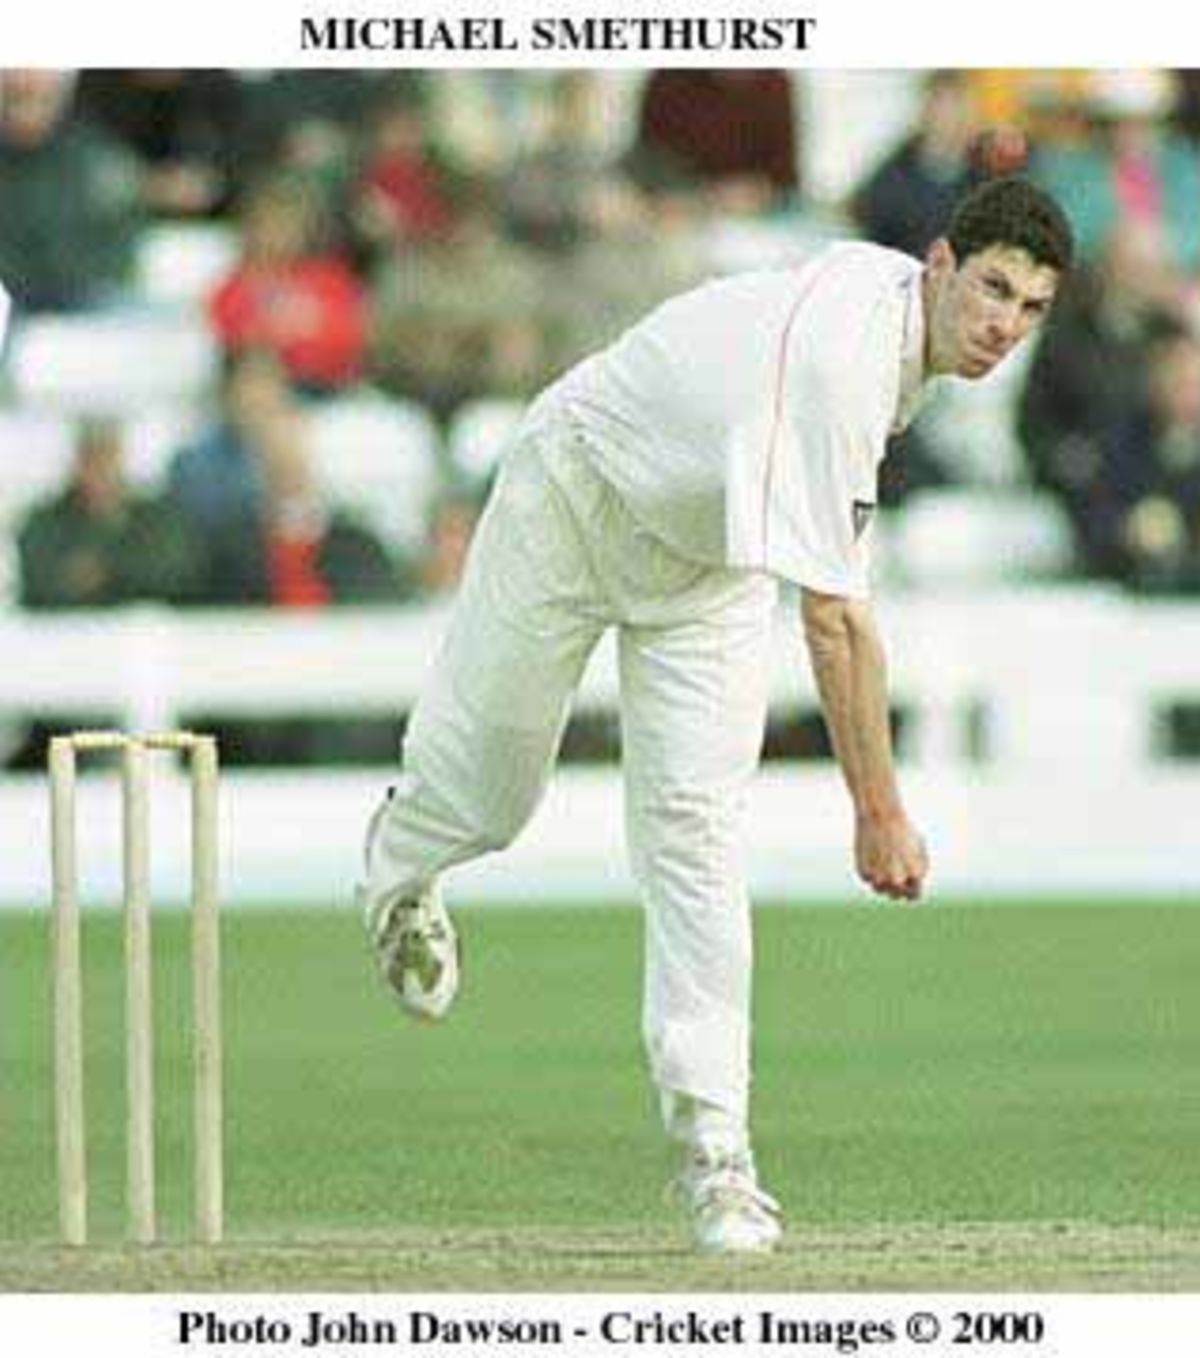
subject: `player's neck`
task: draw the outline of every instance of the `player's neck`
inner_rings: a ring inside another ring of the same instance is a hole
[[[935,361],[934,311],[938,285],[938,281],[927,265],[923,268],[920,284],[924,326],[923,365],[923,376],[925,380],[939,375],[940,370]]]

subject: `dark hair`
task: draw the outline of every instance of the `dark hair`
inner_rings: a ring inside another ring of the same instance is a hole
[[[958,264],[993,245],[1022,249],[1038,264],[1066,273],[1070,269],[1074,251],[1073,232],[1065,214],[1051,196],[1027,180],[1016,177],[1003,177],[984,182],[969,193],[959,202],[952,216],[946,235]]]

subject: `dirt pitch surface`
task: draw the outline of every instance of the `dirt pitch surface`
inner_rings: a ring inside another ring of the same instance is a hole
[[[216,1248],[170,1245],[145,1248],[101,1245],[76,1250],[45,1244],[0,1244],[0,1290],[31,1292],[353,1292],[506,1291],[561,1292],[982,1290],[986,1291],[1159,1292],[1200,1290],[1200,1230],[1081,1224],[983,1224],[929,1225],[790,1229],[781,1250],[769,1257],[731,1260],[697,1257],[676,1233],[625,1230],[419,1231],[374,1236],[329,1236],[272,1241],[241,1241]]]

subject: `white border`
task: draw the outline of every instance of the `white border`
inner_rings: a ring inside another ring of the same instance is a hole
[[[1043,0],[1007,0],[1001,5],[863,0],[744,0],[736,4],[686,0],[607,0],[601,3],[482,3],[375,4],[354,0],[320,6],[273,0],[242,6],[150,5],[127,0],[81,6],[77,0],[41,0],[8,8],[1,47],[3,66],[225,66],[253,68],[334,64],[301,51],[298,20],[303,13],[456,15],[505,13],[518,26],[535,14],[738,16],[812,14],[818,21],[812,50],[785,61],[724,55],[719,63],[689,55],[616,53],[498,54],[470,59],[458,53],[347,54],[337,65],[442,67],[467,65],[629,67],[720,64],[785,64],[798,68],[925,68],[939,66],[1104,66],[1197,64],[1200,42],[1189,8],[1177,0],[1142,0],[1137,9],[1051,6]],[[87,1351],[137,1355],[179,1352],[168,1322],[180,1299],[110,1298],[35,1298],[0,1295],[0,1332],[18,1341],[13,1351]],[[1181,1353],[1182,1335],[1198,1330],[1200,1307],[1196,1298],[1041,1298],[1028,1299],[1060,1319],[1055,1354]],[[918,1298],[824,1298],[804,1297],[804,1312],[828,1311],[833,1301],[846,1314],[905,1313],[917,1309]],[[580,1317],[620,1305],[620,1299],[555,1298],[552,1308]],[[306,1308],[314,1299],[262,1298],[259,1309]],[[670,1299],[672,1309],[688,1304],[716,1312],[728,1303],[704,1297]],[[207,1297],[203,1305],[244,1308],[247,1301]],[[454,1312],[454,1299],[438,1297],[437,1309]],[[544,1313],[547,1301],[530,1299],[527,1310]],[[379,1309],[380,1298],[364,1298],[363,1308]],[[558,1352],[602,1351],[582,1344]],[[947,1309],[953,1299],[941,1297],[932,1309]],[[477,1311],[479,1305],[459,1299],[457,1307]],[[755,1298],[743,1296],[735,1304],[751,1307]],[[992,1295],[980,1302],[994,1308],[1000,1300]],[[889,1352],[915,1351],[898,1343]]]

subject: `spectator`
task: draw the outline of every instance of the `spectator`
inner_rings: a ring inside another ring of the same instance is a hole
[[[1080,522],[1089,568],[1096,573],[1114,576],[1142,589],[1195,589],[1200,586],[1200,340],[1182,328],[1159,338],[1150,348],[1148,390],[1143,404],[1112,434],[1090,511]]]
[[[319,608],[342,603],[397,602],[408,588],[378,539],[343,511],[328,502],[313,471],[305,442],[302,415],[297,408],[274,410],[262,420],[255,447],[261,466],[262,494],[256,511],[246,519],[227,518],[212,526],[207,539],[208,569],[205,601],[212,604],[244,604],[293,608]]]
[[[222,374],[221,407],[216,421],[173,458],[169,471],[169,489],[182,513],[203,537],[225,522],[244,522],[258,514],[262,496],[261,461],[257,449],[272,419],[286,412],[292,400],[286,377],[276,356],[268,350],[247,349],[228,357]]]
[[[220,342],[229,351],[264,347],[277,353],[293,384],[311,395],[329,394],[354,383],[361,373],[365,335],[365,300],[362,287],[349,267],[323,245],[320,203],[315,191],[304,181],[283,177],[264,182],[247,198],[242,218],[242,259],[232,273],[219,285],[210,302],[211,319]]]
[[[1160,232],[1172,263],[1179,268],[1192,271],[1200,261],[1200,222],[1195,207],[1200,198],[1200,168],[1193,148],[1169,125],[1177,94],[1169,72],[1158,70],[1092,72],[1087,107],[1093,133],[1085,145],[1040,148],[1031,162],[1031,173],[1065,206],[1075,227],[1083,259],[1094,257],[1121,222],[1134,222]]]
[[[280,168],[321,180],[328,176],[340,179],[354,139],[367,117],[374,92],[382,77],[379,73],[353,70],[299,68],[241,75],[243,116],[238,175],[241,186],[251,185]]]
[[[394,563],[378,538],[328,499],[311,465],[305,439],[302,407],[286,399],[264,399],[255,412],[252,454],[257,462],[260,493],[251,512],[224,516],[209,525],[204,544],[206,563],[201,601],[212,606],[315,610],[346,604],[396,603],[413,596],[416,582],[404,563]],[[223,721],[219,717],[205,722],[219,734],[226,761],[235,764],[306,764],[371,761],[389,758],[399,737],[394,720],[365,717],[349,719],[290,717],[253,721]]]
[[[869,176],[851,202],[851,214],[862,233],[874,242],[923,258],[930,243],[942,234],[955,203],[982,175],[972,158],[972,148],[978,131],[966,75],[959,71],[937,71],[928,77],[915,127]]]
[[[200,581],[199,549],[186,524],[168,500],[133,493],[123,473],[123,450],[118,429],[109,423],[89,423],[82,428],[70,481],[62,491],[33,509],[18,532],[20,604],[31,609],[114,606],[139,601],[188,602],[196,596]]]
[[[371,115],[361,177],[352,191],[351,215],[370,258],[388,255],[408,243],[444,239],[451,230],[455,214],[444,171],[430,153],[421,101],[409,85],[390,85],[379,94]]]
[[[79,80],[78,108],[82,116],[111,133],[138,156],[146,170],[146,197],[151,210],[159,216],[189,218],[217,216],[228,207],[241,127],[241,83],[229,72],[217,70],[95,70],[84,71]]]
[[[597,134],[599,79],[594,72],[577,71],[564,74],[555,81],[549,98],[547,135],[538,149],[518,158],[501,189],[503,214],[513,237],[538,248],[564,252],[596,236],[604,236],[632,227],[643,219],[645,210],[639,194],[615,166]]]
[[[964,70],[963,74],[969,86],[980,124],[986,127],[1019,128],[1029,142],[1038,146],[1058,146],[1082,143],[1089,135],[1086,109],[1094,72],[1081,69],[1008,67]]]
[[[74,311],[102,306],[122,299],[132,267],[137,236],[142,222],[142,190],[136,159],[110,135],[71,116],[75,80],[74,73],[44,70],[12,70],[0,73],[0,271],[18,308],[32,312]]]
[[[631,166],[638,181],[651,188],[690,186],[701,193],[714,211],[739,215],[759,215],[799,197],[801,189],[797,143],[797,120],[792,79],[788,72],[750,69],[729,71],[675,69],[650,73],[644,88]]]
[[[1102,463],[1105,439],[1144,399],[1148,343],[1154,335],[1182,314],[1182,283],[1167,261],[1159,234],[1150,227],[1126,224],[1112,234],[1096,267],[1078,271],[1052,311],[1034,354],[1018,406],[1017,427],[1033,481],[1057,494],[1074,518],[1086,513]]]
[[[447,423],[466,400],[489,394],[530,395],[545,377],[548,360],[548,339],[545,319],[547,280],[541,258],[504,236],[490,193],[480,186],[461,198],[453,230],[445,239],[428,241],[399,252],[379,271],[374,288],[371,376],[382,388],[423,403],[441,423]]]
[[[280,175],[305,182],[319,206],[331,241],[350,258],[356,245],[346,209],[355,170],[356,146],[377,86],[385,78],[380,72],[317,70],[240,73],[241,113],[237,163],[233,170],[234,201],[240,203],[259,183]]]

